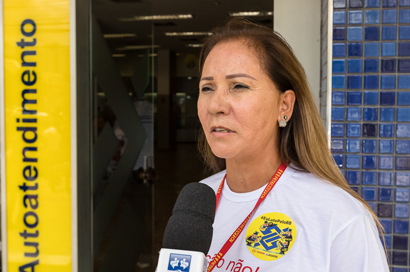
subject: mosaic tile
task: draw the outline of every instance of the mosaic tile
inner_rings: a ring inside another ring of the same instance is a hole
[[[379,153],[384,154],[389,154],[393,153],[393,145],[394,141],[392,140],[380,140],[379,143]]]
[[[395,185],[398,186],[410,186],[410,173],[408,172],[396,172],[396,180]]]
[[[408,42],[400,42],[398,45],[398,55],[401,56],[410,56],[410,43]]]
[[[362,158],[362,168],[365,169],[376,169],[376,156],[363,155]]]
[[[378,173],[374,172],[363,172],[362,177],[362,183],[365,185],[376,185],[376,180],[377,176],[375,175]]]
[[[360,155],[346,155],[346,168],[352,169],[353,168],[360,168]]]
[[[404,234],[408,234],[409,226],[409,221],[405,220],[394,220],[394,233]]]
[[[378,203],[377,208],[377,213],[378,217],[385,218],[391,218],[393,214],[393,205],[391,204],[386,204]]]
[[[385,235],[385,244],[384,244],[387,249],[390,249],[391,247],[392,242],[391,239],[391,235]],[[383,241],[381,238],[382,242],[383,242]],[[391,260],[391,258],[388,259]]]
[[[361,121],[362,116],[361,115],[361,108],[357,107],[348,107],[347,110],[347,121]]]
[[[363,187],[362,190],[362,198],[367,201],[375,201],[376,199],[376,188],[374,187]]]
[[[409,205],[407,204],[395,204],[395,217],[400,218],[408,218],[409,216]]]
[[[378,105],[378,99],[379,93],[374,91],[365,91],[364,94],[364,105]]]
[[[406,6],[410,6],[410,0],[400,0],[400,5],[401,7]]]
[[[347,79],[347,88],[350,89],[361,89],[362,87],[362,77],[361,75],[359,76],[348,76]]]
[[[380,40],[380,27],[376,26],[368,26],[370,27],[365,27],[365,40],[368,41],[376,41]]]
[[[348,56],[362,56],[363,51],[362,48],[362,43],[349,43],[348,46]]]
[[[377,124],[364,124],[362,125],[363,129],[363,137],[374,137],[376,136],[377,128]]]
[[[398,108],[397,111],[397,121],[402,122],[410,122],[410,108]]]
[[[396,76],[394,75],[382,75],[381,78],[381,89],[395,89],[396,87]]]
[[[410,71],[410,59],[399,59],[398,62],[398,72],[401,73],[409,73]]]
[[[334,8],[346,8],[346,0],[334,0]]]
[[[343,166],[343,158],[344,156],[340,154],[334,154],[333,157],[336,164],[339,168],[342,168]]]
[[[392,172],[379,172],[379,186],[392,186],[393,184],[393,176]]]
[[[332,94],[332,105],[344,105],[345,103],[345,92],[335,91],[333,91]]]
[[[381,62],[381,72],[388,73],[395,73],[396,71],[396,59],[382,59]]]
[[[346,71],[345,67],[346,65],[346,60],[342,59],[336,59],[338,60],[333,60],[332,68],[332,72],[335,73],[345,73]]]
[[[379,56],[379,43],[365,43],[365,57],[370,57]]]
[[[376,108],[364,108],[363,111],[363,120],[366,121],[377,121],[378,119],[378,109]]]
[[[349,11],[349,24],[362,24],[363,22],[363,11]]]
[[[391,233],[392,231],[392,220],[390,219],[381,219],[380,222],[384,229],[384,233]]]
[[[333,40],[346,40],[346,28],[344,27],[335,27],[333,30]]]
[[[382,40],[396,40],[397,34],[397,27],[395,26],[383,26],[382,29]]]
[[[396,143],[396,153],[399,154],[410,154],[410,140],[397,140]]]
[[[405,40],[410,39],[410,26],[399,26],[399,39],[401,40]]]
[[[377,153],[377,141],[375,140],[363,140],[362,143],[362,152],[365,153]]]
[[[379,89],[379,76],[377,75],[365,75],[364,78],[364,89]]]
[[[367,73],[374,73],[379,72],[379,60],[377,59],[365,59],[364,62],[364,72]]]
[[[392,258],[392,264],[397,265],[407,265],[408,257],[407,259],[407,254],[408,253],[404,252],[393,251]]]
[[[331,139],[331,151],[334,152],[343,152],[344,150],[344,140],[342,139]]]
[[[360,137],[361,135],[361,126],[360,124],[350,123],[345,127],[347,127],[346,136],[349,137]]]
[[[408,249],[408,237],[406,236],[398,236],[394,235],[393,238],[393,249],[406,250]]]
[[[410,137],[410,124],[397,124],[397,128],[396,133],[397,133],[397,137],[401,138],[402,137]]]
[[[396,43],[392,42],[388,42],[390,43],[382,43],[382,56],[396,56]]]
[[[394,9],[384,9],[382,12],[382,23],[385,24],[392,24],[397,22],[397,11]]]
[[[349,59],[348,62],[348,73],[361,73],[362,71],[362,60],[360,59]]]
[[[333,57],[345,57],[346,55],[346,45],[343,43],[336,43],[334,44],[333,45]]]
[[[396,156],[396,170],[410,170],[410,157],[409,157]]]
[[[396,7],[396,0],[382,0],[382,7]]]
[[[355,185],[360,185],[360,171],[346,171],[346,179],[348,183],[348,184]]]
[[[397,104],[401,106],[410,106],[410,92],[398,92],[398,99]],[[409,88],[407,84],[405,85],[408,89]],[[399,83],[399,87],[400,89],[400,85]]]
[[[391,188],[379,188],[379,193],[378,200],[384,202],[389,202],[393,201],[393,192],[392,194],[393,189]]]
[[[380,124],[380,132],[379,136],[383,138],[386,137],[388,138],[393,137],[394,131],[393,124]]]
[[[380,0],[366,0],[366,7],[380,7]]]
[[[398,202],[409,202],[409,189],[407,188],[396,188],[395,191],[395,201]]]
[[[399,23],[410,23],[410,9],[400,9],[399,12]]]
[[[395,118],[395,109],[393,108],[381,108],[380,111],[380,120],[384,122],[393,122]]]
[[[379,156],[379,169],[388,170],[393,169],[393,156]]]
[[[363,32],[362,27],[349,27],[348,30],[348,41],[361,41],[363,37]]]
[[[380,11],[378,10],[366,10],[365,13],[365,23],[368,24],[376,24],[380,23]]]
[[[410,89],[410,76],[408,75],[399,75],[398,78],[398,88],[401,89]],[[405,96],[401,95],[401,99],[405,99]],[[399,92],[399,94],[405,94],[405,92]],[[397,102],[400,103],[400,101]],[[406,105],[405,103],[404,105]]]
[[[385,106],[391,106],[395,105],[395,93],[393,92],[380,92],[380,105]]]
[[[358,139],[347,139],[346,142],[346,151],[349,153],[355,153],[360,152],[360,140]]]
[[[344,24],[342,25],[346,24],[346,11],[334,11],[333,16],[333,23],[334,25],[339,24]]]
[[[343,137],[344,135],[344,124],[331,124],[331,136],[339,137]]]
[[[343,108],[332,108],[331,119],[333,121],[344,121],[345,109]]]
[[[352,8],[362,8],[363,6],[363,4],[364,0],[349,0],[349,7]]]
[[[347,105],[361,105],[362,103],[362,93],[360,92],[347,92]]]
[[[335,75],[333,76],[332,77],[332,88],[335,89],[344,89],[345,87],[345,75]]]

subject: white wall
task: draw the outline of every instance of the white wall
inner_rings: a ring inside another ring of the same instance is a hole
[[[320,60],[320,44],[321,10],[321,0],[274,0],[274,30],[280,33],[287,41],[293,49],[304,68],[318,109],[320,106],[320,71],[321,67]]]

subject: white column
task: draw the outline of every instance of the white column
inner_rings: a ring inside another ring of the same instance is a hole
[[[280,33],[287,41],[293,49],[297,57],[305,69],[308,81],[312,91],[317,108],[320,109],[320,40],[321,18],[321,0],[274,0],[274,30]]]

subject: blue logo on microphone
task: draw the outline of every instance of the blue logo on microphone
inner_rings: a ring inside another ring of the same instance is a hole
[[[186,255],[178,254],[171,253],[170,256],[168,268],[168,271],[174,271],[185,272],[189,272],[190,268],[191,261],[191,257],[190,255]]]

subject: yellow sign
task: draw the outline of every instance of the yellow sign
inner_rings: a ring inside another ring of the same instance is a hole
[[[72,271],[73,259],[72,253],[71,168],[71,112],[70,79],[70,0],[3,0],[4,32],[4,139],[3,139],[5,166],[6,212],[6,263],[8,271]]]
[[[245,238],[245,242],[249,251],[256,257],[262,260],[271,261],[279,259],[285,256],[294,245],[297,234],[296,226],[292,219],[283,213],[274,212],[261,215],[255,219],[253,221],[248,227]]]

